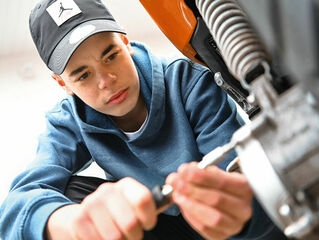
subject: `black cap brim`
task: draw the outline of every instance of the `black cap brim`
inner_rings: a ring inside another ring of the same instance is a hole
[[[98,33],[103,32],[116,32],[125,34],[125,31],[119,27],[115,21],[104,19],[96,19],[98,20],[93,20],[85,22],[79,25],[70,31],[58,44],[54,50],[51,55],[48,63],[48,67],[55,73],[59,75],[63,73],[66,67],[66,66],[74,52],[79,46],[81,43],[91,36]]]

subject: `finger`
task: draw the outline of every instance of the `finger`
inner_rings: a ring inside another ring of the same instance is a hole
[[[119,184],[114,184],[111,190],[107,189],[107,196],[105,199],[105,203],[108,211],[113,221],[120,230],[124,235],[126,239],[142,239],[143,235],[143,231],[142,226],[139,220],[130,204],[127,199],[117,185]]]
[[[101,197],[98,191],[102,191],[99,188],[94,195],[92,194],[85,198],[82,203],[85,213],[84,215],[87,215],[99,236],[101,238],[83,238],[86,239],[105,239],[106,237],[109,239],[123,239],[123,234],[120,229],[112,218],[110,214],[106,205],[106,201],[104,200],[105,196]],[[84,224],[80,226],[80,232],[82,232],[82,228],[81,228]],[[103,188],[107,188],[108,184],[106,184]],[[109,189],[108,194],[112,192]],[[79,236],[83,236],[80,233]]]
[[[242,174],[236,173],[228,173],[220,169],[216,166],[210,166],[205,169],[199,169],[195,163],[189,164],[184,164],[179,167],[178,172],[182,178],[194,184],[200,185],[206,187],[214,188],[223,190],[241,197],[244,196],[252,196],[252,192],[250,188],[246,178]]]
[[[75,216],[75,220],[72,224],[72,228],[73,230],[71,234],[73,239],[79,240],[84,239],[94,239],[101,240],[103,239],[96,228],[94,223],[91,218],[89,212],[84,205],[81,204],[81,207],[77,213],[76,212],[77,216]]]
[[[193,229],[197,230],[198,233],[208,240],[224,240],[225,238],[225,234],[222,232],[217,231],[219,230],[213,229],[214,230],[209,229],[205,230],[202,225],[201,223],[200,223],[189,214],[188,214],[187,210],[186,212],[181,209],[181,212],[186,221],[191,225]]]
[[[142,225],[143,229],[150,230],[155,226],[157,219],[156,208],[154,200],[151,193],[149,189],[140,183],[135,180],[131,178],[125,178],[120,181],[118,186],[120,187],[124,195],[133,209],[135,213]]]
[[[244,221],[248,220],[251,216],[252,212],[251,205],[251,198],[240,198],[219,190],[214,189],[205,187],[200,187],[191,183],[185,181],[181,178],[179,178],[175,175],[170,176],[172,186],[176,192],[193,199],[204,204],[215,208],[227,213],[229,215],[239,220]]]
[[[94,239],[99,240],[103,240],[103,239],[99,234],[97,230],[94,226],[93,222],[90,220],[88,221],[78,220],[77,224],[76,224],[73,226],[74,234],[72,237],[72,239],[77,240]]]
[[[215,232],[218,234],[224,233],[224,238],[228,236],[232,235],[240,231],[243,225],[243,223],[235,220],[230,216],[226,213],[220,211],[196,201],[174,192],[173,195],[174,202],[178,204],[178,205],[187,216],[187,220],[195,226],[199,231],[207,236],[209,236]]]

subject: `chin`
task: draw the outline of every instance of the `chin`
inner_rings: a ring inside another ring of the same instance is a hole
[[[117,111],[115,111],[111,113],[106,113],[106,114],[116,117],[122,117],[126,115],[130,112],[131,112],[132,108],[128,108],[130,109],[124,108],[126,109],[120,109]]]
[[[105,109],[101,109],[100,113],[101,112],[104,113],[104,114],[116,117],[123,117],[133,111],[133,110],[137,104],[137,98],[132,101],[133,100],[128,98],[123,102],[117,106],[113,106],[115,107],[112,109],[107,109],[110,111],[108,111]]]

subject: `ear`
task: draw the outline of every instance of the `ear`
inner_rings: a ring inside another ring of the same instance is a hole
[[[55,73],[54,74],[52,71],[51,76],[61,87],[64,87],[65,86],[65,82],[64,81],[60,76]]]
[[[133,56],[134,52],[134,51],[126,35],[124,34],[120,34],[120,36],[123,42],[127,47],[131,56]]]
[[[66,85],[64,81],[60,76],[55,73],[52,72],[51,75],[52,78],[65,90],[67,94],[72,95],[74,95],[73,91]]]

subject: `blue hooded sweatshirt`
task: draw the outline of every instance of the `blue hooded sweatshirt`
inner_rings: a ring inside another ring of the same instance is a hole
[[[148,111],[148,118],[144,129],[134,138],[129,140],[125,134],[113,124],[107,115],[98,112],[91,108],[75,96],[70,96],[61,101],[53,110],[47,113],[47,130],[40,136],[36,157],[32,164],[13,181],[10,192],[0,209],[0,235],[4,240],[11,239],[20,239],[33,240],[43,239],[45,226],[50,214],[59,207],[73,203],[63,194],[70,177],[78,172],[94,160],[105,171],[106,179],[117,180],[126,177],[132,177],[151,189],[157,184],[163,184],[167,176],[178,168],[182,163],[201,160],[202,156],[206,154],[213,149],[228,142],[234,131],[240,127],[235,105],[220,88],[215,85],[212,73],[206,68],[187,59],[181,58],[170,62],[156,57],[143,45],[138,43],[132,43],[134,50],[133,59],[139,75],[141,91],[146,103]],[[253,237],[263,235],[272,225],[269,220],[264,221],[265,215],[257,204],[257,209],[245,230],[238,236],[242,239],[257,239]],[[229,161],[235,156],[233,154],[219,166],[224,169]],[[167,213],[178,214],[177,208],[171,208]]]

